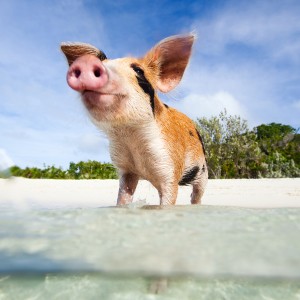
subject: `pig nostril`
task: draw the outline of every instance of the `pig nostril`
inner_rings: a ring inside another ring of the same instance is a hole
[[[94,71],[95,78],[96,77],[100,77],[101,75],[101,73],[100,68],[96,68]]]
[[[81,74],[81,71],[79,69],[75,69],[74,72],[76,78],[79,78]]]

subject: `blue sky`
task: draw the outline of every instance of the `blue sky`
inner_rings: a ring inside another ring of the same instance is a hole
[[[15,164],[21,167],[51,165],[68,167],[70,161],[89,160],[109,161],[108,143],[103,134],[92,125],[76,93],[68,87],[65,80],[67,65],[58,45],[63,41],[77,41],[90,43],[102,49],[110,59],[130,55],[140,56],[162,39],[170,35],[195,31],[198,37],[190,64],[181,84],[177,89],[164,97],[168,104],[184,112],[192,118],[215,115],[225,108],[232,114],[238,114],[249,121],[250,127],[265,123],[276,122],[300,127],[300,6],[299,0],[266,1],[262,0],[246,1],[182,1],[90,0],[26,0],[0,0],[0,168]]]

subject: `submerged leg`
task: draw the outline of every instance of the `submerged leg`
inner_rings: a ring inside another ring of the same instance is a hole
[[[119,182],[119,190],[117,202],[117,205],[125,205],[131,203],[133,199],[133,195],[137,186],[139,178],[137,175],[133,174],[128,174],[128,173],[122,175]]]
[[[150,293],[155,294],[160,294],[166,291],[168,286],[168,279],[166,278],[160,278],[156,280],[153,280],[150,286],[149,291]]]

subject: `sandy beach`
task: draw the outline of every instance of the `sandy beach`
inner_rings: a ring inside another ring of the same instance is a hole
[[[58,208],[97,207],[115,206],[118,192],[118,180],[36,180],[20,178],[13,178],[9,179],[0,179],[0,206],[11,206],[24,209],[32,207],[49,208]],[[230,206],[259,208],[266,207],[300,207],[300,178],[293,179],[273,179],[209,180],[207,188],[203,198],[202,204],[207,205]],[[149,182],[145,181],[140,181],[133,201],[146,204],[155,205],[159,204],[159,200],[157,192]],[[185,205],[190,204],[190,199],[191,187],[180,187],[176,205]]]

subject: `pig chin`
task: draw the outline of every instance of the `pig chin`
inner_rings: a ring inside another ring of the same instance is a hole
[[[84,91],[81,95],[84,104],[88,110],[92,115],[98,119],[101,118],[105,118],[105,115],[110,112],[112,113],[116,113],[121,110],[122,102],[122,101],[125,96],[123,96],[118,94],[114,94],[102,93],[91,91]]]
[[[84,91],[81,95],[84,103],[87,108],[90,109],[96,108],[101,109],[106,109],[114,105],[116,101],[116,95],[110,94],[102,93],[91,91]]]

